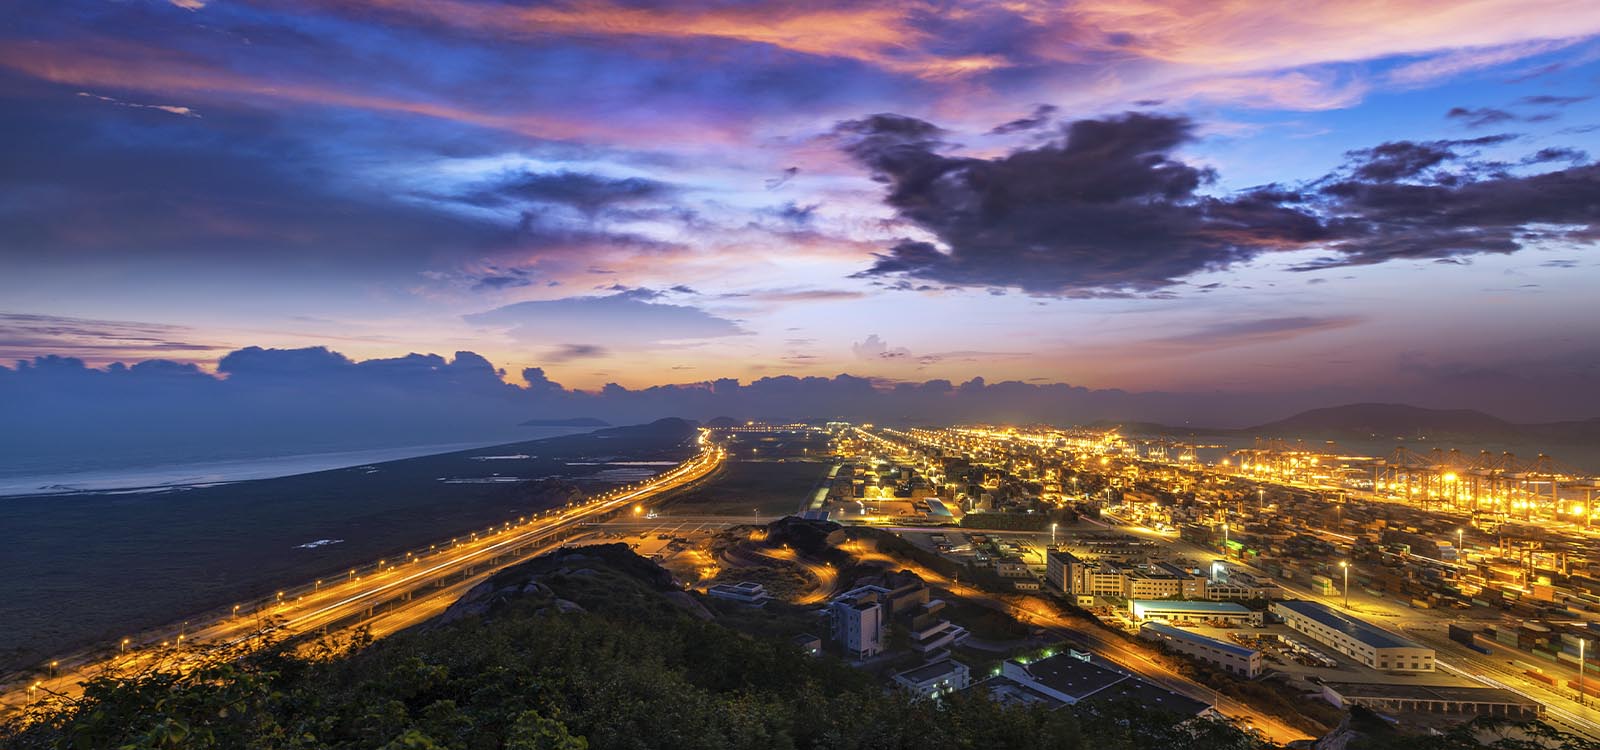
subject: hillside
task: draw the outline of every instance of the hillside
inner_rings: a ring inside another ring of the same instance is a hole
[[[1243,431],[1268,435],[1300,435],[1323,434],[1353,435],[1377,437],[1404,437],[1450,435],[1488,437],[1516,436],[1522,430],[1518,425],[1475,410],[1466,409],[1438,410],[1398,404],[1362,403],[1305,411],[1285,419],[1257,426]]]

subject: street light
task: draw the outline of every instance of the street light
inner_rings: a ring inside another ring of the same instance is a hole
[[[1059,524],[1052,522],[1050,527],[1051,531],[1051,544],[1053,547],[1056,543],[1056,531]]]
[[[1580,705],[1584,703],[1585,696],[1583,683],[1585,663],[1586,639],[1579,639],[1579,646],[1578,695],[1578,701]]]
[[[1457,528],[1458,540],[1458,556],[1464,549],[1464,528]]]
[[[1264,488],[1258,487],[1258,510],[1264,510]]]
[[[1347,561],[1341,561],[1340,566],[1343,571],[1344,605],[1344,609],[1349,609],[1349,565]]]

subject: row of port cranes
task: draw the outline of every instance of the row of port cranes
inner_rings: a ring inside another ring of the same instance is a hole
[[[1509,452],[1496,453],[1485,450],[1476,454],[1439,448],[1420,453],[1402,445],[1385,457],[1354,456],[1309,449],[1303,442],[1258,439],[1254,448],[1233,451],[1239,474],[1269,481],[1366,493],[1370,498],[1469,516],[1482,529],[1516,519],[1524,521],[1553,520],[1589,527],[1600,513],[1594,502],[1600,491],[1600,479],[1543,454],[1528,460]]]

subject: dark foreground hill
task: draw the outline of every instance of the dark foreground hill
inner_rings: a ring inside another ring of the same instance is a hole
[[[1094,710],[1049,710],[992,703],[973,690],[934,702],[909,699],[832,657],[810,658],[786,641],[750,637],[717,623],[692,595],[677,588],[665,571],[616,544],[565,550],[508,569],[472,591],[440,618],[379,642],[313,658],[294,657],[283,649],[183,674],[156,671],[127,680],[99,680],[89,685],[84,700],[24,731],[0,729],[0,747],[28,750],[40,748],[350,748],[478,750],[892,748],[935,750],[962,748],[1096,750],[1244,750],[1252,742],[1230,726],[1213,720],[1175,726],[1172,717],[1138,705],[1114,704]],[[1407,739],[1408,750],[1468,747],[1458,738]],[[1359,736],[1349,747],[1392,748],[1388,741]]]

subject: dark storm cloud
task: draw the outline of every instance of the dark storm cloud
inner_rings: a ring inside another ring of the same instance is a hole
[[[540,173],[527,171],[512,175],[462,197],[464,201],[476,205],[493,207],[529,203],[563,204],[590,216],[611,207],[669,198],[676,190],[667,183],[638,177],[612,178],[586,173],[567,171]]]
[[[553,363],[564,363],[582,359],[602,357],[609,353],[607,349],[598,345],[586,344],[566,344],[546,354],[545,359]]]
[[[506,268],[501,268],[490,266],[485,273],[476,278],[472,285],[473,289],[478,291],[491,290],[497,290],[530,286],[534,283],[531,272],[525,269],[512,267]]]
[[[1447,118],[1461,121],[1468,129],[1515,122],[1542,122],[1556,119],[1560,116],[1559,109],[1588,100],[1588,96],[1533,95],[1521,97],[1510,106],[1522,108],[1532,107],[1544,109],[1542,111],[1524,114],[1497,107],[1453,107],[1446,114]]]
[[[1357,179],[1376,182],[1389,182],[1417,177],[1438,166],[1461,159],[1464,150],[1498,145],[1514,140],[1515,136],[1500,134],[1467,139],[1439,140],[1421,142],[1407,141],[1387,142],[1374,147],[1349,152],[1347,166]]]
[[[1522,119],[1517,115],[1505,110],[1490,107],[1474,108],[1454,107],[1446,113],[1446,118],[1460,120],[1469,128],[1481,127],[1515,121]]]
[[[990,131],[990,135],[1001,135],[1038,129],[1048,125],[1058,108],[1052,105],[1039,105],[1029,116],[1010,121],[995,127]]]
[[[1517,104],[1532,106],[1548,106],[1563,107],[1589,100],[1591,96],[1530,95],[1520,98]]]
[[[784,169],[778,177],[767,179],[764,184],[767,190],[776,190],[783,187],[796,177],[800,173],[800,168],[795,166],[791,166]]]
[[[846,137],[845,149],[889,187],[886,202],[905,218],[935,233],[950,250],[946,253],[926,242],[906,241],[892,247],[864,276],[900,274],[966,286],[1018,287],[1036,293],[1075,294],[1154,290],[1191,274],[1248,259],[1263,250],[1318,237],[1320,225],[1271,196],[1248,195],[1230,203],[1200,196],[1196,190],[1213,179],[1211,172],[1171,159],[1170,152],[1192,138],[1193,124],[1186,118],[1131,113],[1114,119],[1077,121],[1067,126],[1059,140],[992,160],[947,155],[936,125],[889,114],[841,124],[836,131]]]
[[[1549,147],[1541,149],[1533,154],[1523,158],[1520,163],[1524,165],[1529,165],[1552,162],[1564,161],[1576,164],[1584,162],[1589,158],[1587,152],[1576,149],[1563,147]]]
[[[1589,165],[1536,174],[1518,174],[1517,165],[1481,159],[1481,151],[1511,143],[1518,136],[1501,134],[1466,139],[1390,142],[1351,152],[1340,170],[1299,187],[1267,186],[1220,197],[1200,192],[1215,175],[1173,158],[1172,152],[1193,139],[1193,124],[1184,117],[1130,113],[1118,117],[1071,122],[1056,141],[991,159],[956,156],[937,125],[891,113],[840,123],[834,130],[844,149],[887,187],[885,200],[901,217],[935,235],[937,243],[908,238],[890,247],[860,277],[899,276],[891,288],[913,288],[907,277],[960,286],[1067,296],[1150,294],[1199,272],[1224,268],[1272,251],[1322,249],[1331,254],[1299,269],[1368,264],[1401,258],[1438,259],[1490,252],[1511,253],[1534,239],[1591,240],[1600,221],[1600,175]],[[1519,165],[1583,159],[1579,151],[1547,147]],[[1533,232],[1527,227],[1548,224],[1559,227]]]
[[[1535,241],[1595,241],[1600,223],[1600,168],[1584,164],[1542,173],[1516,174],[1503,164],[1474,158],[1471,149],[1508,142],[1508,136],[1488,136],[1471,140],[1384,143],[1392,153],[1428,154],[1398,161],[1418,168],[1401,169],[1394,177],[1372,175],[1369,152],[1354,152],[1346,174],[1327,177],[1319,189],[1320,208],[1326,224],[1336,230],[1337,241],[1327,246],[1338,253],[1302,266],[1301,270],[1351,265],[1365,265],[1398,259],[1452,259],[1482,253],[1512,253]],[[1546,149],[1533,156],[1526,164],[1582,158],[1578,152],[1567,149]]]

